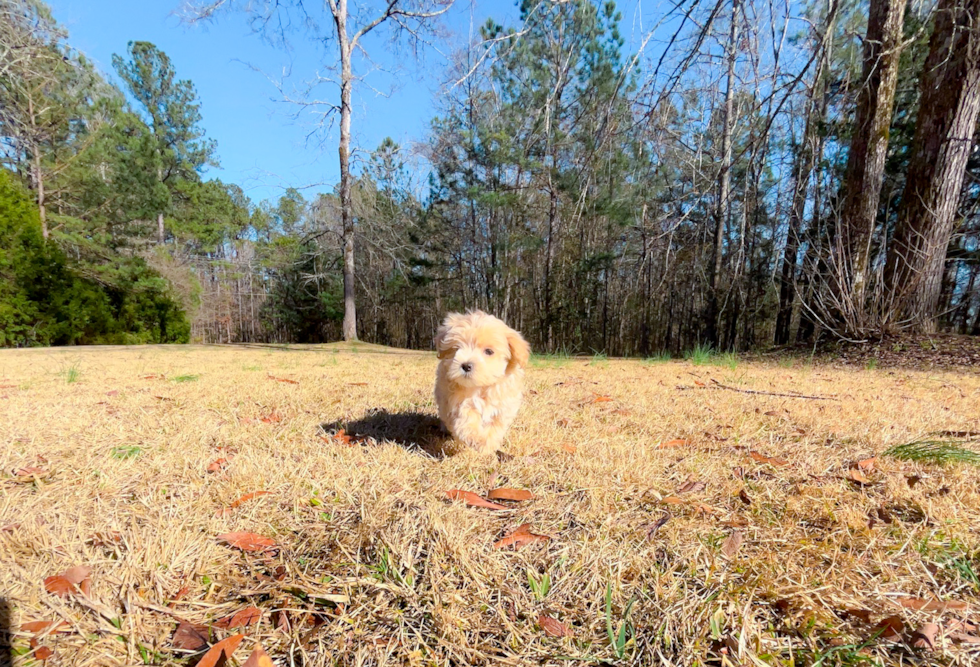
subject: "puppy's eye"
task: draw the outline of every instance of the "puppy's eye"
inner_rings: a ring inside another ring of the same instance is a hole
[[[488,356],[493,356],[494,352],[494,350],[490,348],[488,348],[484,350],[484,354]]]

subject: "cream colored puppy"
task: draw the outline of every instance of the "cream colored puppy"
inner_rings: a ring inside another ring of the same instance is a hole
[[[471,311],[464,314],[450,313],[436,332],[435,345],[439,360],[436,377],[435,397],[441,421],[454,438],[481,453],[492,454],[500,448],[507,430],[517,415],[522,399],[524,372],[530,353],[530,347],[520,334],[495,317],[480,311]]]

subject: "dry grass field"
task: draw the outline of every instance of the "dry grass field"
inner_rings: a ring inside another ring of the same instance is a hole
[[[848,368],[798,362],[748,363],[728,356],[643,361],[536,357],[528,371],[529,393],[501,461],[452,452],[433,422],[434,355],[359,345],[290,348],[172,347],[7,350],[0,352],[0,602],[14,664],[81,665],[215,665],[224,646],[240,665],[261,645],[272,662],[254,657],[249,665],[455,665],[976,665],[980,659],[980,468],[968,462],[980,425],[980,374]],[[527,490],[532,498],[472,507],[456,489],[485,497],[494,488]],[[923,439],[945,443],[898,448]]]

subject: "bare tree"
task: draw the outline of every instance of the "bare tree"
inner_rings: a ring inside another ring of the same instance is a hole
[[[352,92],[356,77],[353,72],[353,60],[357,52],[364,52],[363,38],[381,25],[391,25],[397,34],[403,33],[417,40],[423,40],[423,32],[432,21],[448,11],[454,0],[385,0],[380,8],[370,8],[367,1],[352,11],[347,0],[323,0],[321,8],[329,17],[332,28],[328,36],[337,43],[338,53],[340,100],[338,104],[329,104],[325,117],[339,114],[340,132],[338,150],[340,170],[339,194],[343,226],[343,254],[344,306],[343,337],[345,341],[357,340],[357,323],[355,293],[355,222],[352,208],[350,163],[351,111]],[[282,2],[275,0],[243,3],[245,10],[257,18],[263,27],[269,26],[272,19],[291,7],[307,16],[308,9],[301,0]],[[191,3],[193,21],[212,17],[219,11],[237,4],[234,0],[216,0],[202,4]],[[277,30],[283,30],[284,22],[276,21]],[[317,21],[306,21],[308,26],[317,26]],[[320,104],[306,99],[304,104]],[[338,69],[332,62],[331,69]]]
[[[895,236],[889,249],[885,278],[889,294],[886,320],[889,325],[934,331],[944,272],[944,263],[964,180],[964,172],[973,147],[973,139],[980,108],[980,0],[940,0],[929,50],[920,81],[921,98],[907,179],[899,210]]]

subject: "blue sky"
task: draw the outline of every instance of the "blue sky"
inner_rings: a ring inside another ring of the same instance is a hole
[[[125,56],[127,43],[132,40],[151,41],[170,56],[179,78],[193,80],[201,99],[204,128],[217,142],[221,168],[208,170],[206,176],[240,184],[253,201],[278,198],[286,186],[310,186],[303,191],[307,198],[332,187],[338,178],[335,126],[322,142],[306,140],[314,125],[313,116],[281,101],[281,96],[265,74],[278,77],[284,68],[291,68],[293,84],[300,84],[332,62],[333,54],[298,35],[290,52],[271,46],[252,33],[243,13],[226,13],[210,24],[187,26],[175,14],[183,0],[48,0],[56,19],[70,31],[69,44],[85,53],[109,79],[118,82],[110,62],[114,52]],[[443,53],[429,48],[419,64],[405,52],[393,52],[384,32],[365,44],[381,70],[371,72],[366,81],[387,97],[362,84],[354,92],[353,143],[366,151],[375,148],[386,135],[405,146],[424,138],[436,110],[439,85],[448,65]],[[464,44],[472,21],[475,30],[490,16],[505,25],[514,25],[519,12],[511,0],[474,2],[457,0],[444,23],[451,35],[436,44],[447,55],[453,44]],[[631,34],[639,36],[638,15],[657,12],[658,2],[649,3],[638,13],[635,2],[625,2],[623,32],[629,45]],[[337,97],[336,88],[324,87],[320,94],[333,101]],[[351,5],[372,6],[378,3],[352,0]]]

